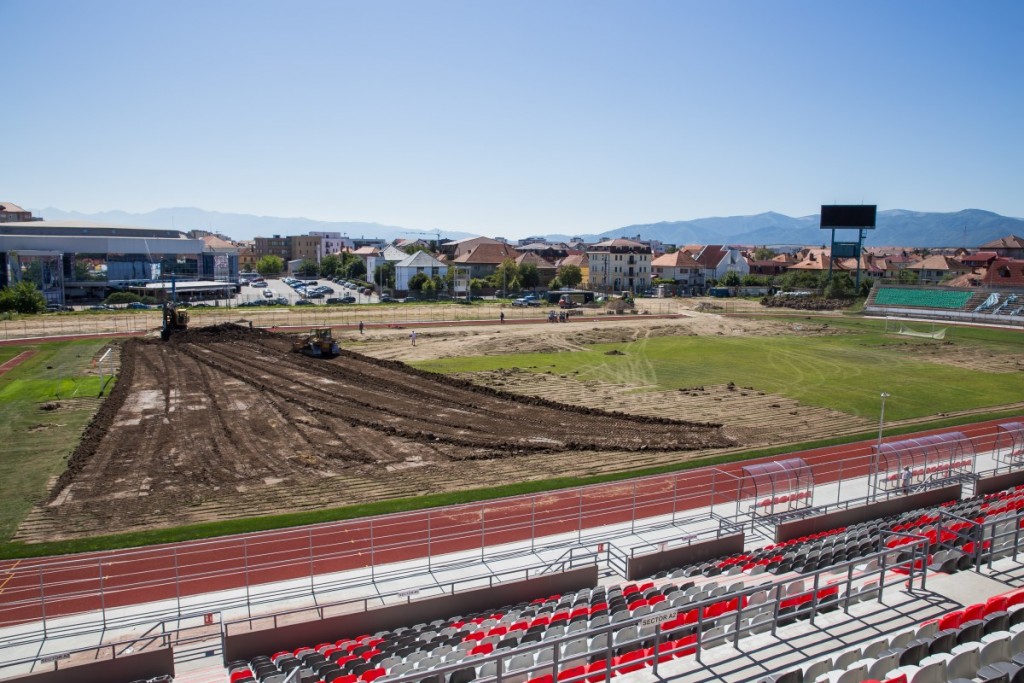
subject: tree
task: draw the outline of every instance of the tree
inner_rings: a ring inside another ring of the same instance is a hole
[[[33,282],[23,280],[13,285],[3,288],[0,292],[0,312],[13,312],[31,314],[43,312],[46,308],[46,299]]]
[[[433,278],[424,275],[424,278],[420,284],[419,290],[422,295],[427,298],[435,298],[437,294],[437,284]]]
[[[789,271],[780,278],[780,281],[784,290],[792,291],[797,290],[820,290],[822,286],[822,276],[821,271],[802,270],[800,271]]]
[[[320,266],[320,276],[328,278],[333,278],[337,276],[339,271],[342,266],[342,260],[335,254],[327,254],[321,259]]]
[[[473,292],[478,292],[486,286],[486,281],[482,279],[478,278],[472,278],[469,283],[470,291]]]
[[[519,270],[519,281],[522,287],[532,289],[538,287],[541,283],[541,278],[539,270],[535,264],[523,264]]]
[[[394,288],[395,284],[395,273],[393,263],[385,261],[375,267],[374,274],[374,282],[383,288]]]
[[[768,285],[768,278],[765,276],[760,276],[751,274],[747,274],[742,277],[741,282],[743,286],[748,286],[755,287]]]
[[[582,271],[577,265],[563,265],[558,271],[558,279],[562,287],[573,288],[577,287],[582,281]]]
[[[735,287],[741,285],[741,279],[739,273],[735,271],[728,271],[722,281],[722,284],[727,287]]]
[[[899,284],[917,284],[919,279],[918,273],[915,271],[907,269],[901,269],[898,274],[896,279]]]
[[[765,246],[761,246],[756,248],[752,253],[752,258],[756,261],[766,261],[771,259],[777,255],[776,251]]]
[[[834,272],[831,279],[825,288],[824,295],[826,298],[837,299],[853,298],[855,292],[855,288],[853,279],[848,272],[844,271]]]
[[[506,258],[496,270],[491,279],[494,287],[502,289],[503,293],[507,295],[507,290],[520,289],[520,276],[519,267],[513,258]]]
[[[265,276],[275,277],[281,273],[284,269],[284,262],[281,257],[274,255],[265,255],[259,259],[256,265],[256,270],[261,276]]]
[[[315,276],[318,274],[319,268],[316,262],[307,258],[301,262],[297,269],[298,274],[306,276]]]
[[[408,290],[418,292],[423,289],[425,283],[430,280],[429,276],[421,272],[422,273],[417,273],[410,278],[408,282]]]
[[[358,257],[354,257],[354,259],[347,264],[346,273],[349,278],[363,278],[366,274],[366,265],[364,261]]]

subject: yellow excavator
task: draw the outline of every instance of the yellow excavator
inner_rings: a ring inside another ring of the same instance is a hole
[[[168,340],[173,332],[187,330],[189,322],[189,314],[187,310],[180,309],[176,303],[166,301],[163,305],[163,322],[161,330],[161,337],[164,341]]]
[[[332,330],[328,328],[313,329],[309,334],[294,341],[292,351],[316,358],[329,358],[336,357],[340,352],[340,348],[337,342],[333,339]]]

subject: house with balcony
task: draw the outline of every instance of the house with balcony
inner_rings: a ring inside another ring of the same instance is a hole
[[[650,287],[652,273],[651,269],[652,253],[649,246],[633,240],[619,238],[602,241],[587,248],[589,285],[593,291],[612,292],[628,291],[636,294]]]
[[[663,254],[654,258],[651,262],[652,279],[671,280],[676,284],[677,292],[694,295],[702,292],[704,287],[703,270],[701,264],[697,262],[689,252],[680,250],[675,252]]]

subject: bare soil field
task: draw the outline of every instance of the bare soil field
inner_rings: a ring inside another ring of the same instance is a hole
[[[121,379],[87,430],[46,506],[37,507],[15,537],[26,542],[331,506],[592,471],[613,462],[620,468],[650,453],[669,454],[734,446],[717,424],[624,414],[508,393],[346,351],[334,360],[313,359],[290,351],[292,337],[234,326],[196,328],[164,342],[148,339],[126,340],[121,355]]]
[[[713,302],[679,299],[666,319],[647,315],[609,316],[558,324],[497,317],[475,324],[367,318],[365,334],[347,326],[334,331],[343,348],[359,350],[328,361],[289,353],[291,337],[224,325],[198,327],[166,343],[142,339],[125,341],[119,383],[94,420],[47,504],[36,506],[14,538],[29,542],[348,505],[515,482],[636,470],[705,457],[731,450],[872,430],[875,422],[735,385],[693,387],[682,391],[661,391],[644,384],[642,376],[620,378],[615,382],[584,382],[574,377],[517,370],[438,377],[392,362],[540,351],[573,351],[594,343],[619,343],[657,336],[835,335],[827,317],[810,316],[796,320],[748,319],[717,315]],[[929,360],[988,370],[1020,371],[1024,359],[965,352],[953,344],[906,349]]]

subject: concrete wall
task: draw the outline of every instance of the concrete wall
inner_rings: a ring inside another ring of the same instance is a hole
[[[350,637],[486,610],[597,585],[597,565],[483,589],[385,607],[375,610],[342,615],[338,617],[227,636],[224,642],[224,662],[248,658],[261,654],[269,655],[275,652]]]
[[[172,648],[161,648],[153,651],[117,657],[116,659],[97,661],[75,666],[67,666],[61,669],[22,676],[16,679],[27,683],[125,683],[139,679],[148,679],[159,675],[174,675],[174,661]],[[43,664],[42,666],[52,666],[52,664]]]
[[[626,579],[633,580],[651,576],[660,571],[678,568],[687,565],[738,553],[743,550],[745,535],[740,533],[678,548],[631,557],[627,564]]]
[[[995,492],[1014,487],[1024,483],[1024,470],[1019,470],[1011,472],[982,478],[977,481],[975,487],[976,496]]]
[[[868,521],[924,507],[936,506],[945,501],[961,498],[962,487],[959,483],[949,486],[915,493],[905,496],[900,495],[880,501],[816,516],[808,517],[781,524],[776,527],[775,542],[781,542],[815,533]]]

